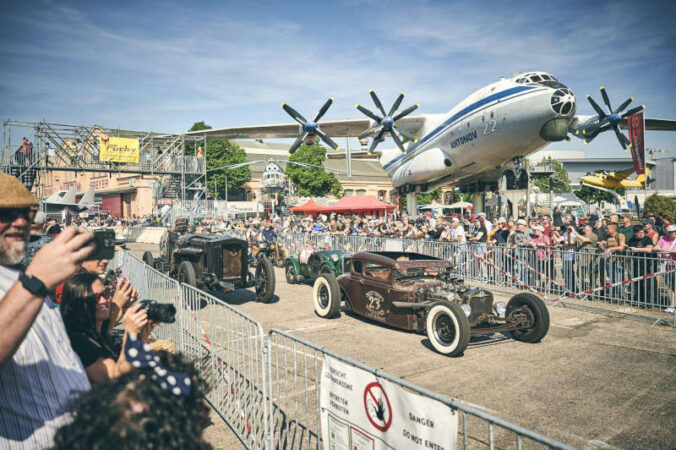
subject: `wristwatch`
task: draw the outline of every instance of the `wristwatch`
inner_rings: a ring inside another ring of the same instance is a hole
[[[18,279],[22,284],[24,288],[32,294],[39,297],[43,297],[48,296],[49,292],[43,282],[37,278],[32,276],[21,273]]]

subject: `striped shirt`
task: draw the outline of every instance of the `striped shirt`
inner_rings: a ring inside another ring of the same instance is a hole
[[[88,379],[79,359],[72,349],[60,314],[51,299],[47,297],[31,328],[13,356],[0,370],[0,449],[27,449],[48,448],[53,446],[53,439],[57,429],[70,421],[69,404],[82,391],[89,390],[90,386]],[[0,301],[17,280],[19,272],[0,266]]]

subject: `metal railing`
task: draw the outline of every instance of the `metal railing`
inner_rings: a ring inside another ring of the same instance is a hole
[[[207,399],[215,410],[239,438],[246,448],[321,448],[320,378],[324,357],[328,355],[397,384],[405,389],[436,400],[459,412],[462,448],[489,447],[536,447],[566,449],[571,447],[541,434],[517,425],[457,400],[442,396],[280,330],[272,330],[266,336],[260,323],[206,292],[178,282],[146,265],[138,258],[123,250],[116,252],[109,268],[125,267],[124,271],[142,296],[173,304],[177,310],[175,323],[158,325],[153,334],[157,338],[172,342],[178,350],[193,360],[208,388]]]

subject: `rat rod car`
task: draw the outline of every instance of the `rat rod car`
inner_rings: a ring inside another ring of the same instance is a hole
[[[287,257],[285,264],[285,274],[287,283],[294,284],[300,281],[314,281],[320,274],[331,273],[336,277],[344,273],[349,270],[350,259],[351,253],[333,250],[312,252],[305,260],[302,254],[298,257]],[[304,260],[307,262],[300,262]]]
[[[512,297],[507,304],[493,301],[493,293],[482,288],[466,286],[456,273],[451,262],[421,254],[401,252],[363,252],[352,255],[350,271],[336,278],[332,274],[322,275],[314,282],[313,292],[315,311],[321,317],[329,318],[338,313],[342,299],[348,311],[391,326],[407,330],[426,333],[433,348],[444,355],[453,356],[461,354],[469,344],[470,337],[509,330],[516,340],[533,343],[542,339],[549,330],[549,313],[543,301],[532,293],[520,293]]]
[[[168,274],[180,282],[203,289],[219,289],[229,291],[254,286],[257,297],[262,302],[267,303],[273,298],[275,287],[275,275],[272,263],[265,256],[256,262],[255,275],[250,272],[248,266],[248,241],[224,235],[185,234],[179,229],[170,232],[163,237],[160,245],[161,257],[157,259],[153,258],[152,253],[147,250],[143,255],[143,261],[155,269]]]

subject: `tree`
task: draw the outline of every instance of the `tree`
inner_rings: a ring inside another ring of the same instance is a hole
[[[603,201],[613,203],[615,198],[608,192],[602,191],[583,184],[582,183],[581,189],[574,191],[575,195],[588,204],[599,204]],[[625,192],[625,188],[621,188],[617,189],[612,189],[621,196],[624,196]],[[589,172],[585,175],[592,175],[604,172],[602,169],[598,169],[593,173]]]
[[[286,170],[286,174],[296,187],[300,196],[305,196],[318,197],[325,196],[330,193],[339,197],[342,192],[342,186],[336,177],[334,173],[325,171],[323,168],[316,168],[299,166],[294,164],[288,164]],[[318,144],[310,146],[306,145],[301,145],[296,152],[289,157],[289,161],[322,166],[326,159],[326,148]]]
[[[645,213],[651,213],[656,216],[664,214],[671,219],[676,217],[676,202],[664,196],[656,194],[653,194],[646,199],[644,206]]]
[[[566,169],[563,166],[559,161],[550,157],[547,157],[542,160],[542,163],[551,163],[555,168],[555,173],[551,176],[553,192],[558,193],[571,192],[570,183]],[[550,191],[550,178],[546,177],[539,177],[534,179],[534,184],[539,187],[540,192],[546,193]]]
[[[203,121],[195,122],[192,126],[188,131],[191,132],[195,131],[208,130],[213,128],[208,125]],[[195,155],[195,148],[201,144],[198,142],[190,141],[192,142],[186,142],[185,147],[185,155]]]
[[[224,169],[207,172],[207,184],[209,191],[213,193],[216,199],[221,199],[225,198],[225,183],[227,177],[228,193],[236,196],[240,194],[244,191],[243,185],[251,179],[251,171],[249,166],[243,166],[233,169]],[[207,143],[206,154],[207,170],[214,169],[220,167],[246,162],[246,154],[243,149],[227,140],[215,140]]]
[[[436,190],[422,194],[416,194],[416,197],[418,205],[429,204],[439,200],[441,197],[441,189]]]

